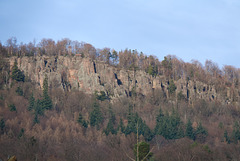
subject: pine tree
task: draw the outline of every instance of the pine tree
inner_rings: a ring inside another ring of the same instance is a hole
[[[88,123],[84,120],[82,114],[80,112],[79,115],[77,122],[81,124],[83,127],[87,128],[88,127]]]
[[[16,111],[17,111],[16,106],[14,104],[10,104],[9,107],[11,112]]]
[[[152,76],[154,75],[154,71],[152,65],[150,64],[148,68],[148,69],[147,73]]]
[[[154,131],[156,135],[162,135],[164,130],[165,130],[165,117],[163,113],[161,107],[159,110],[159,113],[156,118],[156,125]]]
[[[172,94],[175,92],[175,91],[177,87],[175,86],[177,85],[175,85],[173,80],[170,80],[168,89],[171,95]]]
[[[38,118],[38,114],[36,112],[34,116],[33,124],[38,124],[40,122]]]
[[[35,103],[35,99],[33,95],[33,92],[30,97],[29,102],[28,111],[31,111],[34,107]]]
[[[81,113],[79,113],[79,116],[77,121],[78,123],[82,123],[83,121],[83,117]]]
[[[149,144],[145,142],[140,142],[137,144],[135,144],[134,149],[134,154],[136,158],[136,160],[143,161],[143,160],[145,161],[153,156],[153,154],[154,153],[150,152],[150,144]],[[138,147],[138,157],[137,154],[137,145]]]
[[[38,99],[35,103],[34,108],[36,116],[37,115],[43,115],[44,113],[44,109],[42,104],[42,100]]]
[[[25,77],[23,73],[23,72],[18,69],[17,63],[15,60],[14,65],[12,68],[12,73],[11,78],[19,82],[21,81],[24,82]]]
[[[0,125],[1,133],[0,134],[3,134],[5,126],[5,122],[3,118],[0,120]]]
[[[48,79],[46,75],[43,83],[43,100],[42,101],[43,109],[47,109],[48,110],[52,109],[52,101],[48,94]]]
[[[230,141],[227,130],[225,130],[224,133],[224,137],[227,143],[228,143],[229,145]]]
[[[240,127],[238,123],[239,122],[235,122],[232,134],[233,141],[236,143],[238,142],[239,139],[240,141],[240,133],[239,129]]]
[[[122,118],[120,118],[119,127],[118,125],[118,130],[120,130],[123,134],[125,131],[125,129]]]
[[[106,129],[104,131],[107,136],[109,133],[116,134],[117,132],[118,131],[114,128],[116,117],[115,119],[115,114],[113,113],[111,108],[109,108],[109,119]]]
[[[208,133],[206,129],[202,126],[201,122],[200,122],[197,127],[197,128],[195,132],[196,139],[201,142],[204,142],[206,137],[207,137]]]
[[[96,101],[95,99],[93,106],[93,110],[90,114],[90,125],[93,126],[97,126],[98,130],[100,127],[98,126],[102,123],[103,119],[103,116],[99,106],[97,102]]]
[[[190,120],[191,119],[189,119],[186,126],[186,130],[185,135],[190,138],[190,139],[195,140],[195,135],[193,130],[192,123]]]

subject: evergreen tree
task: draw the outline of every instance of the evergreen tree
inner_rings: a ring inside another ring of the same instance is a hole
[[[224,133],[224,137],[227,143],[228,143],[229,145],[230,141],[227,130],[225,130]]]
[[[52,109],[52,101],[48,94],[48,79],[46,75],[43,83],[43,96],[42,105],[43,109],[48,109],[46,110]]]
[[[83,120],[83,117],[81,113],[79,113],[79,116],[77,122],[81,124],[82,124]]]
[[[21,81],[24,82],[25,77],[22,71],[20,71],[17,65],[17,62],[15,61],[13,66],[12,69],[12,73],[11,78],[19,82]]]
[[[24,137],[24,129],[22,127],[18,136],[19,140],[23,135]]]
[[[237,121],[236,123],[235,121],[233,130],[232,135],[233,140],[236,144],[238,141],[239,139],[240,141],[240,136],[239,125]]]
[[[23,91],[21,87],[17,87],[16,92],[18,95],[23,96]]]
[[[79,115],[77,122],[81,124],[83,127],[87,128],[88,127],[88,123],[84,120],[82,114],[80,112]]]
[[[16,108],[17,107],[13,104],[10,104],[9,107],[11,112],[16,111],[17,111]]]
[[[128,115],[127,120],[128,118],[128,123],[125,129],[125,134],[127,135],[133,132],[134,133],[136,134],[137,133],[137,129],[136,131],[137,127],[136,126],[138,122],[138,114],[136,113],[132,113],[130,110],[130,113]]]
[[[30,110],[34,109],[35,101],[35,97],[34,99],[33,92],[30,97],[29,102],[28,111],[32,111]]]
[[[192,123],[190,120],[191,119],[189,119],[186,126],[186,130],[185,135],[190,138],[190,139],[195,140],[195,135],[193,130]]]
[[[115,114],[113,113],[111,108],[109,108],[109,118],[110,116],[106,129],[104,131],[107,136],[109,133],[116,134],[117,132],[118,131],[114,128],[116,117],[115,119]]]
[[[165,118],[161,108],[159,110],[159,113],[156,118],[156,125],[154,130],[155,134],[160,135],[164,134],[162,133],[165,129]]]
[[[93,106],[93,110],[90,114],[90,125],[93,126],[97,126],[98,130],[99,129],[99,125],[103,122],[103,116],[99,106],[97,102],[96,101],[95,99]]]
[[[38,114],[36,113],[35,112],[34,117],[33,124],[38,124],[40,122],[38,118]]]
[[[123,134],[125,131],[125,129],[122,118],[120,118],[119,127],[118,125],[118,130],[120,130]]]
[[[160,109],[157,117],[155,130],[155,134],[157,135],[161,135],[167,139],[176,139],[180,138],[184,136],[184,133],[181,120],[179,115],[173,108],[172,113],[170,116],[166,111],[166,114],[164,115],[161,109]]]
[[[39,98],[35,103],[34,108],[35,111],[35,115],[43,115],[44,113],[44,109],[42,103],[42,102]]]
[[[135,144],[134,149],[134,154],[136,158],[136,160],[143,161],[143,160],[145,161],[149,159],[154,155],[152,154],[154,153],[150,152],[150,144],[149,144],[145,142],[140,142],[137,144]],[[138,147],[138,157],[137,154],[137,145]]]
[[[177,85],[175,85],[173,80],[170,80],[168,89],[171,95],[172,94],[175,92],[175,91],[177,87],[175,86]]]
[[[128,115],[128,122],[127,126],[124,131],[125,135],[127,135],[131,133],[133,133],[137,134],[137,127],[138,129],[138,133],[139,135],[143,135],[145,140],[148,141],[152,140],[153,136],[154,138],[154,134],[151,130],[142,119],[142,118],[138,116],[138,113],[132,113],[130,109],[130,111]],[[137,126],[138,124],[138,128]]]
[[[3,134],[5,126],[5,122],[3,118],[0,120],[0,125],[1,133],[0,134]]]
[[[148,68],[148,69],[147,73],[152,76],[154,76],[154,71],[152,65],[150,64]]]
[[[197,135],[201,134],[207,136],[208,134],[207,130],[202,126],[201,122],[200,122],[197,127],[196,132],[195,131],[196,135]]]
[[[88,122],[85,120],[83,120],[82,125],[83,127],[87,128],[88,126]]]
[[[141,125],[142,129],[142,135],[143,135],[145,140],[147,141],[151,141],[154,137],[154,134],[151,130],[144,121]]]
[[[204,142],[206,137],[207,137],[208,133],[206,129],[202,126],[201,122],[200,122],[197,127],[196,132],[195,130],[195,135],[196,139],[200,141],[200,142]]]

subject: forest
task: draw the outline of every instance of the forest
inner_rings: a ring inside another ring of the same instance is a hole
[[[93,45],[68,39],[63,39],[56,42],[51,39],[42,39],[39,43],[33,42],[26,44],[17,42],[16,38],[12,37],[4,44],[0,43],[0,160],[4,161],[14,156],[19,160],[31,161],[36,160],[62,161],[89,160],[123,160],[147,160],[151,161],[166,160],[238,160],[240,156],[240,108],[239,104],[240,100],[240,69],[225,64],[221,70],[218,65],[210,60],[206,60],[204,65],[196,60],[185,62],[173,55],[165,56],[163,60],[159,60],[156,56],[145,54],[136,50],[127,49],[120,51],[108,48],[96,49]],[[10,58],[33,57],[41,57],[48,56],[58,59],[58,56],[88,58],[95,63],[103,63],[120,70],[133,71],[143,71],[152,77],[164,77],[168,82],[167,94],[164,90],[154,89],[145,96],[133,88],[128,96],[113,100],[106,92],[99,91],[89,94],[83,91],[75,90],[64,90],[48,85],[51,83],[45,74],[42,89],[35,88],[37,83],[30,80],[25,72],[19,69],[17,61],[13,64],[8,63]],[[216,91],[224,100],[195,97],[191,100],[181,92],[176,92],[177,86],[176,81],[183,78],[188,81],[204,83],[215,87]]]

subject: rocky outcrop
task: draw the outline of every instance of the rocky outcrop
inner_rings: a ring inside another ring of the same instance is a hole
[[[50,57],[44,56],[40,57],[22,57],[21,58],[13,57],[9,59],[11,67],[15,61],[17,61],[19,69],[24,71],[26,78],[36,83],[36,87],[41,89],[45,75],[48,77],[50,88],[60,88],[65,91],[80,90],[90,94],[96,91],[104,91],[110,98],[127,97],[131,96],[133,91],[146,95],[154,89],[158,89],[162,90],[169,96],[168,90],[169,82],[164,76],[153,77],[143,71],[139,70],[136,71],[121,69],[109,65],[102,62],[95,62],[88,58],[83,58],[79,56],[66,56]],[[177,88],[176,87],[175,95],[181,92],[189,102],[197,97],[208,100],[221,100],[226,101],[225,97],[216,92],[215,87],[198,81],[186,80],[185,78],[181,78],[174,82]]]

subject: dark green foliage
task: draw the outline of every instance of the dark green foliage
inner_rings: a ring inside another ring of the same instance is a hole
[[[16,92],[18,95],[23,96],[23,91],[21,87],[17,87]]]
[[[79,116],[77,122],[81,124],[83,121],[83,117],[81,113],[79,113]]]
[[[14,104],[10,104],[9,107],[11,112],[12,111],[13,113],[13,111],[17,111],[15,105]]]
[[[189,120],[191,119],[189,119],[186,126],[186,130],[185,135],[190,138],[190,139],[195,140],[195,134],[192,126],[192,122]]]
[[[110,118],[109,121],[105,130],[104,129],[104,133],[107,135],[110,133],[115,134],[118,132],[114,129],[114,125],[112,121],[111,120]]]
[[[33,124],[38,124],[40,122],[38,116],[37,112],[36,114],[35,112],[34,117]]]
[[[28,111],[31,111],[34,107],[35,103],[35,99],[33,95],[33,93],[32,93],[29,99],[29,102]]]
[[[127,136],[128,134],[133,133],[137,134],[137,130],[138,128],[138,133],[139,135],[143,135],[145,140],[148,141],[152,140],[152,139],[154,136],[154,134],[142,119],[143,118],[139,117],[137,113],[132,113],[130,110],[130,113],[128,115],[128,122],[127,126],[124,131],[124,132]]]
[[[5,85],[7,84],[9,79],[8,77],[10,70],[9,64],[5,59],[1,57],[0,60],[0,89],[3,89],[4,85]]]
[[[108,99],[108,98],[105,92],[104,91],[100,91],[100,94],[97,94],[96,92],[96,98],[101,101],[103,101],[107,99]]]
[[[87,128],[88,126],[88,125],[87,121],[83,119],[83,117],[81,113],[79,113],[79,116],[77,122],[81,124],[83,127]]]
[[[232,134],[232,138],[234,143],[235,143],[239,142],[237,141],[240,140],[240,134],[239,127],[239,123],[237,122],[235,122]]]
[[[43,115],[44,113],[44,109],[42,105],[42,101],[39,99],[38,99],[35,104],[34,106],[35,114],[36,115]]]
[[[154,75],[154,71],[152,65],[150,64],[148,68],[147,74],[148,72],[148,74],[153,76]]]
[[[17,64],[17,63],[15,60],[14,66],[12,68],[12,73],[11,78],[19,82],[21,81],[24,82],[25,76],[22,71],[19,70]]]
[[[125,132],[125,129],[122,118],[120,118],[119,127],[118,125],[118,130],[122,131],[120,132],[123,133]]]
[[[146,72],[150,75],[153,76],[157,76],[158,72],[158,67],[150,64],[148,67]]]
[[[97,126],[98,130],[100,127],[100,125],[103,121],[103,115],[100,109],[100,108],[99,104],[95,101],[94,100],[93,109],[93,110],[90,114],[90,125],[94,127],[95,126]]]
[[[230,138],[229,138],[227,130],[224,131],[224,136],[225,140],[229,145],[230,142]]]
[[[24,136],[24,131],[25,131],[22,127],[19,133],[18,138],[20,138]]]
[[[152,154],[154,153],[150,152],[150,144],[149,144],[145,142],[140,142],[137,144],[139,145],[135,144],[134,149],[134,154],[137,159],[137,156],[139,159],[139,161],[142,161],[144,158],[144,161],[148,160],[149,159],[154,155]],[[137,155],[137,147],[138,145],[138,156]]]
[[[172,113],[170,116],[168,113],[164,114],[163,113],[161,109],[160,109],[158,114],[156,120],[155,134],[157,135],[161,135],[167,139],[178,139],[184,136],[183,125],[178,114],[173,108]]]
[[[163,67],[170,70],[172,69],[172,65],[171,58],[164,57],[164,60],[162,62]]]
[[[114,128],[116,117],[115,119],[115,115],[112,111],[110,107],[109,110],[109,118],[110,116],[106,129],[105,128],[104,132],[107,136],[109,133],[116,134],[117,134],[117,130]]]
[[[88,122],[85,120],[83,120],[82,125],[83,127],[88,128]]]
[[[200,122],[197,127],[197,128],[195,132],[196,139],[201,142],[204,142],[206,137],[207,137],[208,133],[206,129],[202,126],[201,122]]]
[[[0,130],[1,133],[0,134],[3,134],[5,126],[5,122],[3,118],[0,120],[0,126],[1,132]]]
[[[48,79],[46,75],[43,83],[43,94],[42,105],[43,109],[47,109],[48,110],[52,109],[53,104],[52,106],[52,101],[49,95],[48,94]]]
[[[168,89],[171,95],[172,94],[175,92],[176,88],[176,87],[173,80],[170,80]]]
[[[185,100],[186,99],[181,90],[177,95],[177,97],[178,101],[183,100]]]
[[[201,121],[198,125],[195,133],[197,134],[195,135],[202,134],[207,136],[208,134],[207,130],[202,126]]]

